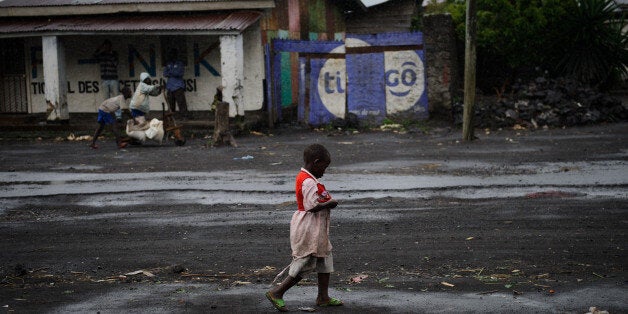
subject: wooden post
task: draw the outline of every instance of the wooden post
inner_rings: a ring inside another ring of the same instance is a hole
[[[221,146],[225,144],[228,144],[234,147],[237,147],[235,140],[229,129],[229,103],[225,102],[220,102],[216,104],[215,115],[215,121],[213,137],[213,146]]]
[[[465,62],[464,85],[464,99],[463,122],[463,141],[471,141],[475,138],[474,133],[473,119],[474,113],[474,105],[476,96],[475,92],[476,84],[476,26],[477,22],[476,13],[476,0],[467,0],[466,15],[466,26],[465,49]]]

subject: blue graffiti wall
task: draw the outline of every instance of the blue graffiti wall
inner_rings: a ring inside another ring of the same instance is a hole
[[[378,123],[382,121],[386,114],[386,98],[384,80],[384,56],[380,53],[366,53],[362,54],[346,54],[346,61],[347,74],[350,82],[348,89],[347,106],[349,112],[355,114],[361,119],[373,119]]]
[[[289,41],[277,41],[273,42],[276,54],[275,65],[281,61],[281,51],[299,52],[299,98],[298,119],[315,126],[329,123],[337,118],[343,119],[350,113],[357,115],[359,119],[379,124],[387,117],[398,115],[420,119],[427,118],[428,112],[425,60],[423,49],[423,35],[417,31],[409,33],[389,33],[370,35],[347,35],[345,42]],[[275,68],[274,73],[275,99],[281,94],[278,77],[281,73]]]

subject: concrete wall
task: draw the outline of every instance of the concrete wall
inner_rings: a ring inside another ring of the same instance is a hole
[[[451,15],[447,14],[435,14],[423,16],[424,34],[425,52],[427,68],[428,90],[428,98],[430,115],[446,117],[450,117],[452,101],[461,85],[461,73],[459,73],[457,63],[457,55],[454,26]]]
[[[138,82],[141,72],[149,72],[155,82],[163,82],[162,69],[162,50],[160,36],[61,36],[65,50],[66,77],[68,82],[68,92],[67,97],[69,112],[96,112],[98,106],[104,99],[98,64],[93,62],[92,55],[99,45],[106,39],[112,40],[113,50],[118,51],[120,63],[118,69],[120,87],[127,86],[134,89]],[[185,51],[186,67],[185,79],[187,84],[186,95],[189,111],[209,110],[217,86],[221,84],[220,48],[216,44],[219,40],[218,36],[180,36],[185,47],[178,50]],[[253,32],[259,33],[259,26],[256,29],[246,33],[247,40],[253,40],[259,44],[245,43],[245,85],[243,91],[247,100],[244,104],[244,110],[261,110],[263,102],[263,91],[261,79],[264,72],[261,41]],[[42,37],[26,38],[25,46],[27,83],[29,99],[33,113],[46,112],[46,102],[44,97],[42,47]],[[151,110],[161,110],[164,101],[162,96],[151,97]]]
[[[353,114],[366,124],[379,124],[387,117],[400,117],[411,119],[423,119],[428,117],[428,106],[426,88],[424,52],[421,48],[423,43],[422,34],[418,32],[403,32],[405,33],[361,34],[347,34],[346,42],[296,41],[274,41],[275,57],[274,64],[282,64],[283,52],[298,52],[311,57],[300,57],[299,99],[298,114],[299,120],[304,121],[311,125],[320,125],[328,123],[337,118],[347,118],[347,113]],[[276,94],[280,94],[282,72],[276,67],[273,74]]]
[[[251,26],[243,33],[244,59],[244,71],[243,94],[246,111],[263,109],[263,90],[264,86],[263,81],[265,79],[264,54],[260,26],[259,22]]]

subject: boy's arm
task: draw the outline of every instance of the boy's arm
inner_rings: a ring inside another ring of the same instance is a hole
[[[158,96],[161,92],[161,86],[159,85],[151,85],[143,83],[141,83],[139,87],[141,92],[141,93],[146,94],[153,96]]]
[[[320,196],[318,190],[318,185],[314,180],[310,179],[305,179],[302,184],[303,204],[306,210],[306,211],[315,213],[327,209],[331,209],[336,207],[338,203],[335,199],[331,198],[324,202],[320,202]]]
[[[154,89],[151,90],[148,94],[151,96],[159,96],[161,93],[161,86],[159,85],[153,85]]]
[[[322,203],[320,203],[313,207],[313,208],[307,211],[315,213],[317,212],[326,209],[331,209],[335,208],[338,204],[338,202],[334,199],[330,199],[329,201]]]

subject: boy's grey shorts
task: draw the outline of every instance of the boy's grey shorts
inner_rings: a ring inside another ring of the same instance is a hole
[[[308,273],[315,271],[318,273],[330,273],[334,272],[333,261],[333,257],[331,251],[327,257],[317,257],[310,255],[310,256],[294,259],[290,265],[289,272],[289,276],[294,278],[298,277],[302,277]]]

